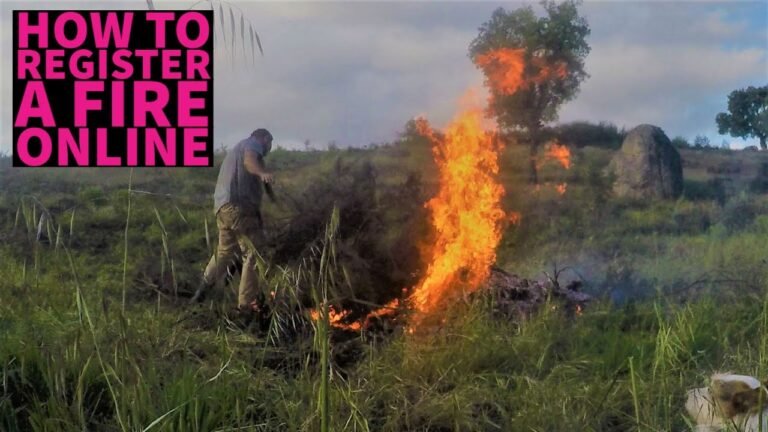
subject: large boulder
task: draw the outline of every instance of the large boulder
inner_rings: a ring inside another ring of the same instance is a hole
[[[680,155],[661,128],[647,124],[643,124],[630,131],[624,140],[621,148],[610,162],[609,169],[616,177],[614,185],[614,191],[618,196],[644,199],[655,198],[666,199],[679,197],[682,193],[683,187],[683,177],[682,164]]]

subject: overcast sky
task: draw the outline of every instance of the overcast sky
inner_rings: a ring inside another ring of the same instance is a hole
[[[253,65],[240,59],[233,67],[229,49],[221,42],[219,25],[215,74],[215,145],[231,145],[257,127],[266,127],[274,134],[276,144],[290,148],[302,148],[305,138],[321,149],[331,140],[344,147],[394,140],[406,121],[416,115],[423,115],[439,126],[448,122],[456,109],[456,101],[468,87],[482,84],[482,76],[467,58],[467,48],[482,23],[500,6],[512,10],[526,4],[519,2],[267,2],[232,1],[239,23],[239,8],[260,34],[265,54]],[[641,123],[659,124],[671,138],[681,135],[691,139],[700,133],[719,145],[725,138],[734,148],[757,143],[718,135],[714,115],[726,109],[728,93],[734,89],[768,84],[768,1],[741,1],[719,2],[701,1],[585,2],[580,9],[593,30],[588,40],[592,48],[585,65],[590,77],[575,100],[561,108],[560,121],[606,121],[629,128]],[[11,10],[16,9],[146,9],[145,0],[125,1],[33,1],[0,3],[1,99],[8,102],[0,104],[0,151],[10,152],[11,130]],[[155,1],[157,8],[188,8],[194,1]]]

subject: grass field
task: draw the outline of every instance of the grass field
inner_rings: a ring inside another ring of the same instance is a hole
[[[573,151],[573,166],[567,170],[552,162],[543,163],[539,189],[527,185],[525,150],[511,147],[501,155],[501,178],[506,190],[504,208],[522,213],[521,223],[507,228],[498,251],[497,266],[527,278],[539,278],[559,267],[563,279],[581,279],[597,300],[573,320],[549,306],[527,322],[492,319],[484,303],[459,304],[445,312],[446,325],[437,332],[341,332],[328,329],[326,322],[291,321],[293,332],[283,332],[290,314],[272,318],[264,331],[241,327],[230,311],[235,299],[233,288],[222,290],[195,308],[173,295],[193,288],[217,238],[211,196],[217,169],[12,169],[7,158],[0,160],[0,430],[6,431],[233,431],[237,430],[338,431],[690,431],[682,406],[686,388],[700,387],[714,370],[766,377],[768,373],[768,210],[763,166],[768,156],[754,152],[683,150],[685,189],[682,199],[665,202],[635,202],[613,198],[604,170],[612,151],[588,146]],[[362,243],[376,257],[399,253],[400,241],[418,230],[418,211],[437,186],[428,147],[408,142],[374,149],[321,152],[274,151],[267,160],[276,173],[279,204],[265,203],[266,221],[275,232],[300,209],[325,209],[316,216],[326,224],[331,214],[324,187],[364,188],[352,172],[366,162],[375,181],[364,219],[375,216],[376,225],[364,224],[368,237],[344,231],[353,223],[343,210],[337,228],[321,232],[315,252],[321,257],[344,256],[344,260],[264,262],[260,269],[265,288],[288,297],[309,286],[311,300],[353,298],[384,303],[383,289],[398,293],[401,286],[382,287],[383,276],[362,277],[375,266],[367,257],[354,255]],[[39,214],[50,212],[49,245],[34,241]],[[354,284],[338,283],[348,262],[362,267],[348,269]],[[568,190],[561,196],[554,187],[565,182]]]

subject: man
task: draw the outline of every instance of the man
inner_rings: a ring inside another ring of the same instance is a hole
[[[271,150],[273,136],[265,129],[257,129],[248,137],[229,150],[220,168],[214,195],[214,207],[219,235],[217,250],[210,260],[204,272],[201,284],[191,301],[196,302],[201,300],[205,293],[221,279],[238,257],[242,259],[242,267],[238,298],[238,309],[242,312],[258,311],[259,307],[258,300],[260,296],[256,273],[254,268],[256,248],[262,247],[264,242],[263,225],[260,208],[263,193],[262,183],[269,184],[273,183],[273,175],[265,169],[264,158]]]

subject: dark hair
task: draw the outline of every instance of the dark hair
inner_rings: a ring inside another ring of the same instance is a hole
[[[274,140],[273,139],[273,137],[269,131],[263,128],[259,128],[254,131],[251,135],[256,138],[260,139],[264,139],[268,141]]]

